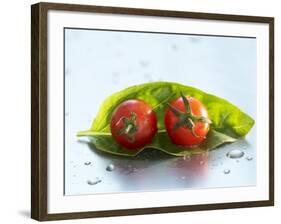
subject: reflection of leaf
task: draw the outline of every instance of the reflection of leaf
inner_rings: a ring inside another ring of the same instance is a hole
[[[168,134],[164,131],[158,133],[151,144],[147,145],[144,147],[137,150],[128,150],[123,148],[111,137],[110,133],[102,134],[93,133],[89,132],[84,134],[90,137],[90,141],[95,147],[97,149],[101,151],[117,155],[126,156],[135,156],[144,150],[152,149],[156,149],[166,153],[170,155],[177,156],[182,156],[187,155],[198,154],[203,153],[209,150],[211,150],[221,145],[227,143],[231,143],[237,140],[221,133],[214,131],[210,131],[205,141],[200,146],[189,149],[173,144],[169,139]]]
[[[157,126],[159,131],[153,142],[153,144],[149,146],[154,148],[153,145],[158,149],[174,155],[181,155],[187,152],[178,147],[173,144],[168,144],[168,137],[162,134],[165,129],[164,126],[164,115],[168,102],[179,97],[181,91],[184,95],[188,95],[196,98],[203,103],[208,111],[209,118],[212,122],[211,127],[212,130],[209,135],[206,142],[211,142],[213,138],[221,138],[221,140],[216,140],[218,146],[233,139],[245,136],[250,130],[254,124],[254,120],[249,116],[238,108],[226,100],[204,92],[198,89],[189,86],[185,86],[177,83],[163,82],[154,82],[133,86],[116,93],[110,96],[103,102],[97,115],[92,124],[91,128],[87,131],[79,132],[77,136],[92,136],[92,141],[98,149],[116,154],[116,147],[119,147],[118,154],[121,155],[134,155],[137,151],[129,151],[118,146],[115,141],[111,138],[110,131],[110,122],[112,114],[116,107],[125,100],[132,99],[141,99],[147,102],[157,114],[158,122]],[[181,151],[174,153],[172,152],[176,148]],[[214,147],[208,147],[204,149],[210,149]],[[215,135],[211,133],[219,133]],[[158,142],[160,138],[162,142]],[[165,136],[165,139],[161,138]],[[170,145],[168,147],[164,145]]]

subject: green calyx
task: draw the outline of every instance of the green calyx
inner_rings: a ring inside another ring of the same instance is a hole
[[[211,123],[211,122],[207,117],[199,116],[194,116],[191,110],[190,104],[186,97],[184,96],[182,92],[180,92],[181,97],[183,101],[185,109],[185,112],[183,112],[179,110],[170,104],[168,102],[168,106],[173,114],[179,119],[173,128],[173,131],[176,131],[179,127],[183,127],[189,129],[194,137],[200,137],[194,132],[195,122]]]
[[[119,128],[118,135],[122,135],[126,136],[126,137],[130,142],[134,142],[135,138],[135,135],[138,129],[136,122],[137,115],[133,112],[131,112],[130,117],[131,118],[123,117],[121,119],[122,123],[123,121],[124,127],[120,129]]]

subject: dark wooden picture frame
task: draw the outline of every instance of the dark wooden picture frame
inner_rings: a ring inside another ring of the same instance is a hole
[[[146,214],[193,211],[249,207],[270,206],[274,206],[274,18],[270,17],[245,16],[187,12],[179,11],[171,11],[144,9],[111,7],[66,4],[46,3],[39,3],[31,6],[31,38],[32,42],[31,47],[31,57],[32,61],[31,68],[31,115],[32,119],[31,128],[32,142],[31,151],[31,158],[32,162],[31,167],[31,218],[41,221],[65,219],[116,216]],[[47,156],[48,152],[47,143],[47,126],[48,122],[47,117],[47,78],[47,14],[49,10],[60,10],[82,12],[94,12],[116,14],[123,14],[149,16],[154,16],[176,18],[192,18],[210,20],[217,20],[262,23],[269,24],[269,85],[270,95],[269,104],[270,104],[269,111],[270,116],[269,125],[269,151],[269,200],[227,203],[208,204],[200,205],[173,206],[169,207],[131,209],[123,210],[94,211],[58,214],[48,214],[47,207],[48,203],[47,198]]]

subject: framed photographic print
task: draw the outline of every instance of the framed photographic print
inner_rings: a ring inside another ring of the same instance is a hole
[[[145,9],[47,3],[32,4],[32,75],[32,218],[42,221],[49,220],[192,211],[216,209],[268,206],[274,205],[274,18]]]

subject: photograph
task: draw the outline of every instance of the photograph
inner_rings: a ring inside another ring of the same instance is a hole
[[[276,171],[281,170],[278,148],[281,144],[279,119],[281,90],[277,87],[281,76],[277,74],[275,61],[280,61],[281,44],[275,44],[281,33],[281,16],[277,1],[224,1],[170,1],[125,0],[121,1],[29,1],[2,1],[1,26],[3,33],[1,37],[1,82],[2,129],[1,193],[1,223],[30,224],[44,222],[76,224],[103,223],[161,224],[212,223],[242,224],[247,223],[263,224],[271,220],[281,220],[281,194],[276,194],[281,181]]]
[[[163,10],[74,4],[39,3],[32,5],[31,32],[32,41],[31,52],[31,136],[31,218],[41,221],[83,218],[152,214],[268,206],[274,206],[274,18],[270,17]]]
[[[205,35],[193,33],[177,33],[100,29],[87,29],[76,27],[64,27],[64,34],[64,184],[64,192],[65,196],[97,194],[166,191],[213,188],[224,188],[256,186],[256,162],[257,64],[257,41],[255,37],[214,35]]]

